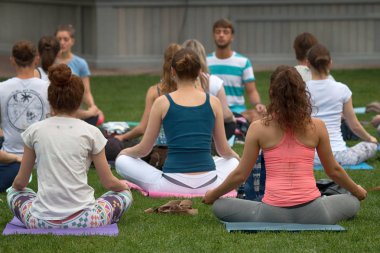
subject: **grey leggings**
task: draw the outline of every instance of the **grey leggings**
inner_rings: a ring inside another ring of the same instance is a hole
[[[377,144],[368,142],[360,142],[354,146],[350,147],[343,151],[339,151],[333,152],[335,160],[340,164],[343,165],[355,165],[365,161],[372,157],[376,155],[377,149]],[[317,154],[314,160],[315,164],[321,164],[321,163]]]
[[[349,194],[339,194],[341,195],[325,196],[320,197],[313,201],[306,204],[293,207],[276,207],[260,202],[238,199],[218,199],[213,206],[213,212],[220,220],[230,222],[263,222],[286,223],[315,224],[335,224],[339,221],[351,218],[357,213],[360,207],[360,203],[357,198]]]

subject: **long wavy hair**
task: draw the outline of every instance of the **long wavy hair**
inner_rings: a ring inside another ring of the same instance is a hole
[[[270,103],[267,108],[266,117],[263,118],[265,125],[269,125],[270,121],[275,120],[283,130],[290,130],[294,132],[302,132],[306,130],[306,128],[311,122],[312,105],[310,99],[310,94],[306,87],[305,83],[300,75],[294,67],[286,66],[283,65],[276,68],[276,69],[271,76],[269,93]]]
[[[171,76],[171,67],[173,58],[176,52],[178,52],[181,48],[180,44],[172,43],[166,48],[164,55],[164,61],[162,69],[161,80],[160,84],[159,85],[160,92],[164,94],[172,92],[176,90],[177,89],[177,85],[175,81]]]

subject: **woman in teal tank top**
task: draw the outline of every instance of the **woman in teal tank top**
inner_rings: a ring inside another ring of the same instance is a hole
[[[148,192],[159,192],[168,195],[178,196],[182,194],[190,194],[201,197],[208,190],[220,184],[237,165],[239,157],[229,146],[225,137],[223,115],[222,109],[218,99],[205,93],[196,87],[196,81],[200,73],[201,66],[198,55],[192,49],[181,49],[173,56],[171,73],[177,84],[177,90],[166,95],[157,98],[152,107],[147,128],[142,140],[138,145],[123,150],[116,160],[116,170],[124,178],[138,185]],[[161,125],[163,125],[168,145],[168,155],[162,171],[158,170],[140,159],[149,153],[152,148],[159,133]],[[211,141],[213,137],[217,151],[222,156],[214,159],[211,155]]]

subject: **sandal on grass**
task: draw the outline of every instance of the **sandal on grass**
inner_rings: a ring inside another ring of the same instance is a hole
[[[366,107],[366,112],[371,112],[380,113],[380,102],[373,102],[369,104]]]
[[[172,200],[167,203],[157,208],[150,208],[145,210],[144,212],[147,213],[153,213],[172,214],[179,214],[192,215],[196,215],[198,214],[198,210],[192,208],[192,201],[190,200]]]

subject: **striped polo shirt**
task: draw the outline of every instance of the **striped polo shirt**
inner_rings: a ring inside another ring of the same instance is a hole
[[[239,113],[243,112],[247,109],[245,105],[244,94],[244,83],[255,81],[253,70],[250,60],[246,57],[235,52],[234,51],[230,58],[224,59],[220,59],[216,57],[215,52],[207,56],[207,63],[210,70],[210,73],[220,77],[223,81],[228,103],[231,111]]]

